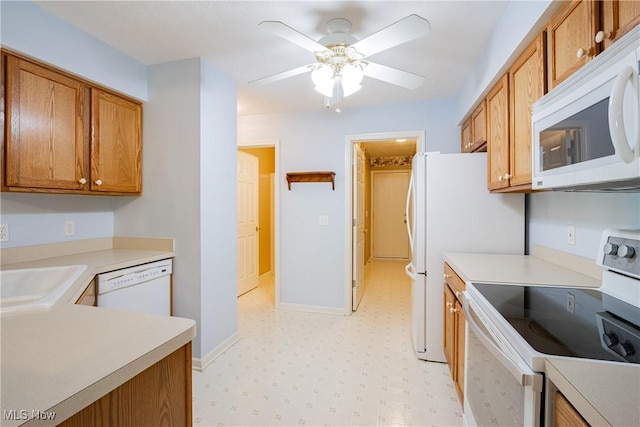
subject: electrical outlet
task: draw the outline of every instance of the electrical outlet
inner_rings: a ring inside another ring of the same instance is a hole
[[[0,242],[5,242],[9,241],[9,224],[0,224]]]
[[[571,225],[569,226],[567,226],[567,243],[568,245],[575,246],[575,227]]]
[[[575,296],[572,294],[568,292],[567,295],[566,305],[566,309],[569,313],[574,314],[575,310]]]
[[[75,233],[75,225],[74,221],[65,221],[64,226],[64,236],[66,237],[73,236]]]
[[[319,218],[319,225],[324,226],[330,225],[329,224],[329,216],[327,215],[320,215]]]

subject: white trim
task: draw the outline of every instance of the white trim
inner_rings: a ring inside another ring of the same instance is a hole
[[[352,312],[352,267],[353,263],[352,242],[352,194],[353,190],[352,185],[352,165],[353,161],[352,154],[352,145],[357,142],[364,141],[386,140],[400,138],[413,138],[417,139],[416,148],[417,152],[426,152],[426,134],[425,130],[418,130],[416,131],[405,131],[347,135],[345,137],[345,162],[344,166],[345,184],[344,224],[345,230],[344,250],[345,256],[344,281],[344,302],[343,315],[350,315]]]
[[[280,265],[280,234],[281,230],[280,223],[280,189],[282,182],[279,178],[280,176],[280,139],[275,140],[261,141],[238,141],[237,148],[257,148],[274,147],[275,152],[274,155],[275,166],[274,189],[273,199],[274,203],[274,217],[275,230],[271,230],[275,240],[275,271],[272,271],[275,277],[274,283],[275,293],[275,309],[280,308],[280,282],[279,277]]]
[[[288,303],[281,303],[279,307],[282,310],[286,310],[304,312],[324,314],[339,315],[345,315],[344,310],[338,307],[333,307],[317,306],[300,304]],[[350,315],[351,310],[349,310]]]
[[[202,358],[192,358],[192,369],[198,371],[202,371],[208,366],[216,359],[239,341],[240,337],[238,332],[236,332],[226,339],[217,346],[206,355]]]

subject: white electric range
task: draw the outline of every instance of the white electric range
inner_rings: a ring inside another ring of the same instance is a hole
[[[469,425],[513,425],[538,426],[542,424],[544,393],[544,361],[548,355],[596,360],[606,363],[623,363],[640,364],[640,231],[606,230],[603,234],[598,255],[597,264],[605,268],[601,287],[594,289],[572,287],[570,282],[566,287],[555,286],[481,283],[468,284],[464,297],[465,312],[468,326],[466,354],[465,419]]]

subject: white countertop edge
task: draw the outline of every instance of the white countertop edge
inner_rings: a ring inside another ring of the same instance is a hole
[[[193,340],[196,334],[195,321],[190,319],[174,318],[182,320],[192,325],[168,341],[122,367],[105,377],[45,411],[56,413],[55,423],[58,424],[66,420],[142,372]],[[49,426],[51,421],[32,419],[22,425],[25,426]]]

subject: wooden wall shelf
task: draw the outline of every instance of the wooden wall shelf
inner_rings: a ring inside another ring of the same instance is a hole
[[[291,190],[291,183],[298,182],[298,183],[315,182],[331,182],[332,186],[332,190],[335,190],[335,172],[329,171],[314,171],[312,172],[290,172],[286,174],[286,178],[288,185],[288,189]]]

